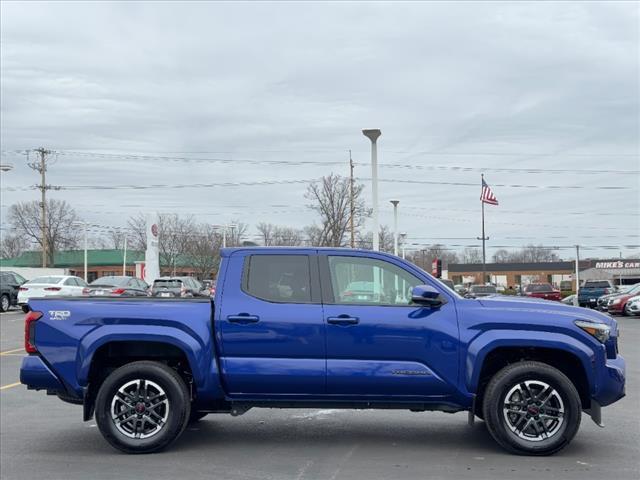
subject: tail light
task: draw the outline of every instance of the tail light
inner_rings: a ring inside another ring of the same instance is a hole
[[[119,295],[125,293],[126,289],[122,288],[113,288],[110,293]]]
[[[37,353],[37,349],[34,343],[34,334],[35,322],[41,318],[44,313],[36,311],[31,311],[25,315],[25,326],[24,345],[26,353]]]
[[[44,288],[44,291],[60,291],[61,289],[61,287],[48,287]]]
[[[88,288],[83,288],[82,293],[82,295],[88,295],[90,291],[90,289]]]
[[[26,287],[21,287],[20,286],[19,291],[28,291],[28,288]]]

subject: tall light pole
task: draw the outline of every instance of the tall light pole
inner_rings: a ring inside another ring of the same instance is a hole
[[[399,239],[401,246],[402,254],[402,258],[405,259],[406,258],[405,243],[407,233],[404,232],[399,234]]]
[[[393,204],[394,212],[394,255],[398,256],[398,207],[399,201],[397,200],[392,200],[389,202]]]
[[[83,221],[76,221],[72,224],[79,225],[84,225],[84,281],[88,283],[88,275],[87,271],[88,267],[88,237],[87,222]]]
[[[378,205],[378,186],[377,163],[377,140],[381,135],[381,129],[365,129],[361,131],[371,142],[372,179],[372,192],[373,214],[373,251],[379,251],[379,228]]]

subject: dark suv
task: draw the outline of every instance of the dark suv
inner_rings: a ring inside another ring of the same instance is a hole
[[[8,271],[0,272],[0,312],[7,312],[11,306],[17,305],[17,295],[20,286],[26,282],[26,279],[14,272]]]
[[[151,289],[151,295],[155,297],[183,297],[187,298],[196,297],[206,297],[210,295],[208,290],[196,279],[192,277],[187,276],[183,277],[162,277],[155,280]]]
[[[105,276],[97,279],[90,283],[86,290],[88,295],[92,297],[98,296],[115,297],[124,297],[147,296],[149,287],[144,281],[134,277],[124,276]]]

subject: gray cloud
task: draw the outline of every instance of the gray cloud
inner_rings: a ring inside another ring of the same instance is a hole
[[[1,128],[3,159],[17,166],[2,178],[2,206],[35,196],[33,192],[7,190],[34,184],[37,178],[12,151],[44,146],[59,150],[236,159],[234,164],[210,162],[199,163],[61,155],[49,173],[53,184],[189,183],[316,178],[331,171],[347,175],[347,151],[352,148],[356,162],[368,161],[368,144],[359,129],[372,126],[383,129],[381,162],[423,165],[638,170],[640,145],[639,5],[632,3],[312,3],[30,3],[1,3]],[[639,234],[639,176],[612,174],[589,175],[525,174],[487,171],[488,183],[585,186],[582,190],[495,189],[501,205],[488,211],[489,234],[501,244],[515,244],[499,238],[519,234],[547,244],[552,235],[571,237],[552,243],[596,245],[640,243],[621,235]],[[105,224],[122,225],[127,214],[150,209],[196,213],[202,221],[224,221],[236,216],[253,223],[263,220],[302,226],[311,220],[304,208],[303,185],[182,190],[100,191],[59,191],[51,194],[71,201],[85,218]],[[387,199],[400,198],[401,228],[414,237],[475,237],[478,233],[479,188],[382,183],[383,222],[392,223]],[[479,182],[479,173],[381,168],[384,178]],[[344,166],[326,165],[269,166],[243,163],[242,159],[331,162],[344,161]],[[619,184],[633,189],[611,192],[588,187]],[[562,215],[567,211],[593,212],[599,215]],[[367,167],[357,168],[359,177],[370,177]]]

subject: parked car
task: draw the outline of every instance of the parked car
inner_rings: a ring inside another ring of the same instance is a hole
[[[17,299],[20,286],[26,282],[26,279],[14,272],[10,271],[2,271],[0,274],[0,312],[7,312],[11,306],[16,306],[18,301]]]
[[[607,294],[615,293],[617,290],[611,281],[607,280],[587,280],[579,289],[578,296],[579,306],[592,308],[596,308],[598,298]]]
[[[574,301],[576,297],[576,295],[575,294],[571,294],[561,300],[562,303],[568,305],[574,305]]]
[[[207,297],[210,295],[209,290],[204,287],[198,280],[192,277],[187,276],[185,277],[164,277],[154,280],[151,290],[151,295],[158,297],[180,297],[184,298],[203,297]]]
[[[203,280],[202,283],[204,288],[208,289],[210,297],[215,295],[215,290],[216,286],[215,281],[211,280]]]
[[[524,289],[524,295],[530,297],[546,299],[546,300],[561,301],[562,299],[560,291],[555,289],[548,283],[532,283],[527,285]]]
[[[624,315],[627,313],[625,308],[628,301],[629,300],[640,293],[640,282],[628,290],[624,292],[609,298],[607,305],[607,311],[611,314],[619,314]]]
[[[81,296],[87,294],[87,284],[82,278],[74,276],[58,275],[48,275],[35,278],[25,283],[19,288],[18,297],[18,304],[25,313],[29,311],[28,302],[32,298],[55,296]]]
[[[455,287],[454,288],[457,293],[463,296],[467,293],[467,288],[463,285],[465,284],[457,284],[453,286]]]
[[[144,281],[134,277],[126,276],[105,276],[97,279],[90,283],[88,287],[87,294],[92,297],[124,297],[149,296],[149,286]]]
[[[633,315],[635,316],[640,315],[640,295],[638,295],[633,297],[627,301],[625,308],[625,313],[628,315]]]
[[[471,285],[466,295],[467,298],[473,298],[484,297],[497,294],[497,290],[495,286],[491,285]]]
[[[444,284],[451,289],[454,289],[454,285],[453,281],[449,279],[444,279],[440,278],[437,280],[439,280]]]
[[[608,311],[609,300],[620,295],[622,295],[639,286],[640,284],[633,285],[626,285],[618,287],[614,293],[607,294],[602,296],[598,298],[597,303],[597,308],[602,311]]]
[[[81,404],[84,421],[94,417],[99,430],[111,445],[127,453],[149,453],[165,448],[184,431],[188,423],[212,412],[240,415],[253,408],[349,408],[466,411],[485,419],[488,433],[506,450],[520,454],[541,455],[553,454],[569,444],[578,431],[583,410],[602,425],[602,408],[615,402],[625,395],[625,361],[618,351],[618,322],[600,312],[532,299],[501,296],[465,300],[410,262],[378,251],[324,248],[223,248],[216,299],[162,300],[152,298],[111,302],[106,299],[34,299],[25,320],[25,355],[19,377],[29,389],[42,389],[70,403]],[[355,281],[378,282],[377,291],[398,285],[409,288],[410,297],[392,296],[389,304],[378,298],[364,305],[343,300],[341,292]],[[280,287],[283,277],[294,282],[297,289]]]

